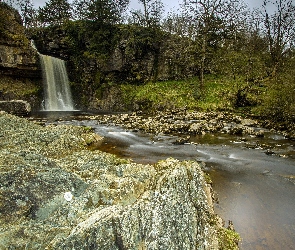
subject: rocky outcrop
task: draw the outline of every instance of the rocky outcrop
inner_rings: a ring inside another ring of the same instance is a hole
[[[11,75],[21,77],[40,77],[41,75],[38,60],[38,56],[35,50],[31,48],[30,42],[25,35],[25,30],[22,25],[21,18],[17,11],[5,4],[1,2],[0,5],[0,30],[2,31],[0,37],[0,73],[3,75]]]
[[[20,99],[29,102],[33,109],[40,109],[41,98],[42,78],[41,70],[39,66],[39,59],[36,51],[31,47],[30,43],[25,34],[25,30],[22,24],[21,18],[18,12],[4,3],[0,1],[0,100],[7,101]],[[23,112],[22,105],[20,110],[13,113]],[[18,102],[15,107],[19,106]]]
[[[25,120],[0,112],[0,224],[0,249],[154,249],[218,249],[223,243],[221,237],[223,229],[220,225],[220,219],[214,214],[210,190],[200,166],[197,162],[182,162],[170,158],[153,165],[141,165],[98,151],[89,151],[84,147],[92,143],[98,143],[101,139],[88,128],[68,126],[63,125],[43,127]]]
[[[31,113],[31,106],[28,102],[21,100],[12,100],[10,101],[0,101],[0,110],[2,110],[12,114],[19,115],[27,115]]]
[[[96,209],[91,214],[86,220],[80,223],[74,228],[66,239],[55,244],[55,248],[60,249],[87,249],[91,247],[95,249],[194,249],[198,248],[209,249],[218,249],[217,227],[210,225],[210,220],[214,221],[214,217],[210,193],[206,191],[207,185],[199,165],[195,162],[180,162],[173,159],[169,159],[157,164],[156,169],[149,167],[151,171],[148,178],[142,177],[142,184],[134,180],[132,185],[129,191],[135,195],[137,192],[138,197],[132,197],[119,204]],[[113,185],[120,186],[124,189],[124,178],[128,178],[129,171],[124,170],[123,172],[122,181],[119,177]],[[138,187],[138,192],[134,189]]]

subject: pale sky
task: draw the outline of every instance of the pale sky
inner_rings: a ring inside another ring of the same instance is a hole
[[[175,11],[179,8],[179,4],[184,2],[182,1],[184,0],[162,0],[163,3],[165,8],[165,11],[168,12],[174,9]],[[249,6],[254,8],[262,6],[263,0],[244,0]],[[135,9],[141,8],[140,7],[140,3],[139,5],[138,0],[130,0],[130,8]],[[32,0],[35,6],[42,6],[47,1],[45,0]]]

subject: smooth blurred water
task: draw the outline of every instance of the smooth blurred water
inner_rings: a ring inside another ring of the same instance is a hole
[[[97,149],[133,159],[135,162],[153,164],[159,160],[172,157],[182,160],[194,160],[206,162],[206,171],[210,174],[213,181],[213,188],[217,195],[219,202],[215,204],[215,210],[223,219],[226,223],[231,219],[236,230],[242,236],[241,249],[295,249],[295,170],[294,147],[293,142],[284,139],[278,135],[276,139],[269,137],[262,139],[257,144],[257,138],[249,137],[247,142],[241,142],[236,136],[222,135],[208,135],[203,137],[190,138],[195,144],[174,145],[177,137],[161,135],[157,136],[136,132],[126,131],[121,128],[109,126],[90,124],[86,121],[82,123],[95,127],[96,132],[105,137],[104,143]],[[277,155],[266,155],[266,149],[256,146],[265,143],[281,145],[276,149]]]
[[[96,132],[105,138],[101,145],[96,149],[115,154],[121,157],[130,158],[139,163],[152,164],[162,159],[172,157],[182,160],[194,160],[206,163],[205,171],[209,173],[213,181],[213,188],[217,195],[218,201],[215,205],[215,210],[227,224],[228,219],[232,221],[237,232],[242,236],[241,249],[269,249],[295,249],[295,172],[294,141],[286,140],[282,135],[266,132],[264,139],[250,136],[241,137],[224,134],[209,134],[191,137],[188,143],[181,145],[175,144],[178,136],[155,135],[127,130],[119,127],[99,124],[98,120],[80,120],[73,117],[70,119],[56,119],[55,123],[70,124],[82,126],[92,126]],[[267,150],[271,147],[271,153]]]
[[[63,60],[53,57],[46,55],[39,54],[41,63],[43,76],[44,94],[44,110],[49,111],[70,111],[74,110],[73,100],[69,84],[68,76],[65,64]]]

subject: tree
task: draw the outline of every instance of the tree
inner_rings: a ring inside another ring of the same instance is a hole
[[[270,65],[271,69],[270,75],[274,76],[279,68],[285,55],[293,48],[295,40],[295,6],[292,0],[282,0],[268,1],[264,0],[263,8],[264,8],[265,27],[265,31],[269,46],[269,52],[271,57],[271,61]],[[275,13],[269,14],[267,10],[268,3],[275,5],[276,9]]]
[[[164,6],[161,0],[139,0],[137,1],[143,5],[143,10],[133,10],[132,12],[133,22],[145,27],[153,27],[160,26],[160,22],[164,11]]]
[[[7,0],[3,1],[5,2],[11,6],[15,7],[19,12],[21,16],[23,23],[23,24],[26,28],[35,27],[36,25],[36,13],[37,11],[34,6],[32,2],[32,0]]]
[[[129,0],[74,0],[73,2],[74,14],[74,18],[80,20],[85,20],[94,21],[98,23],[105,23],[114,24],[121,20],[121,15],[126,9],[129,3]]]
[[[40,7],[38,11],[38,19],[40,23],[46,26],[49,25],[60,25],[67,21],[71,18],[71,7],[68,1],[69,0],[48,0],[50,1],[46,3],[44,7]]]
[[[191,38],[195,41],[197,50],[196,59],[199,62],[198,73],[200,80],[200,87],[204,88],[204,75],[206,71],[212,71],[212,61],[217,50],[222,47],[227,43],[228,45],[233,46],[240,32],[246,14],[246,6],[243,1],[235,0],[184,0],[183,9],[184,14],[190,21],[189,29]]]
[[[211,38],[221,30],[222,22],[220,15],[223,11],[223,8],[225,1],[221,0],[190,0],[188,1],[184,0],[183,8],[186,16],[190,18],[192,22],[192,27],[194,27],[194,32],[192,35],[192,39],[196,41],[198,45],[200,54],[200,64],[199,69],[200,87],[203,88],[204,84],[204,76],[206,59],[208,58],[209,46],[216,42]]]

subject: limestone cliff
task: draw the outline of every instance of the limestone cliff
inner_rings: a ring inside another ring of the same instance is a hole
[[[20,77],[40,77],[38,58],[38,56],[35,50],[31,48],[29,39],[25,35],[25,29],[22,25],[21,17],[17,11],[8,6],[3,3],[0,3],[0,67],[1,74],[8,75],[17,75]]]
[[[37,105],[37,97],[40,86],[42,76],[39,64],[37,52],[31,48],[30,42],[25,34],[25,29],[22,25],[21,17],[17,11],[4,3],[0,2],[0,100],[24,99],[30,102],[33,106]]]

